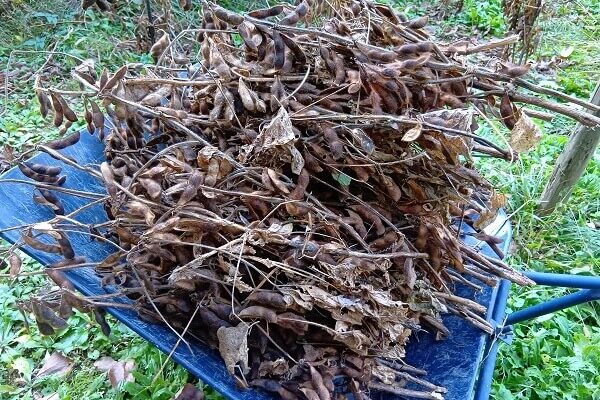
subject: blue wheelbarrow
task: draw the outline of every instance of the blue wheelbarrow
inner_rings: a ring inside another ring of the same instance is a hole
[[[502,281],[499,285],[478,291],[466,286],[456,286],[459,296],[470,298],[487,307],[487,320],[495,327],[496,333],[489,336],[456,316],[446,316],[443,321],[451,333],[446,340],[436,341],[433,335],[426,332],[418,332],[411,340],[407,349],[406,363],[427,370],[427,380],[448,389],[445,400],[488,399],[498,350],[499,341],[510,341],[512,325],[571,306],[600,298],[600,278],[530,272],[526,275],[539,284],[582,289],[575,293],[506,315],[505,309],[510,288],[509,281]],[[162,351],[169,353],[175,348],[172,358],[194,375],[229,399],[254,400],[272,398],[267,394],[255,389],[242,390],[237,387],[217,352],[190,338],[190,346],[176,346],[178,337],[166,327],[142,321],[135,312],[122,308],[106,308],[109,313]],[[0,176],[0,235],[12,244],[20,240],[19,226],[48,220],[54,217],[51,211],[34,203],[32,197],[34,186],[16,167]],[[85,224],[100,224],[108,219],[98,199],[106,194],[103,184],[85,172],[59,162],[68,178],[64,187],[72,190],[72,193],[58,193],[67,214],[87,204],[87,208],[78,214],[76,219]],[[82,130],[80,142],[62,152],[74,159],[81,165],[97,165],[103,161],[103,144],[95,137]],[[69,235],[72,245],[78,255],[84,256],[91,262],[99,262],[114,251],[111,245],[93,240],[87,235],[74,233]],[[91,267],[66,271],[66,276],[83,295],[100,295],[109,293]],[[511,238],[511,226],[505,214],[501,214],[485,231],[503,239],[502,250],[507,253]],[[59,255],[40,252],[24,246],[23,251],[44,265],[49,265],[59,260]],[[462,240],[491,257],[497,257],[495,252],[485,243],[467,234]],[[38,154],[30,161],[54,166],[58,162],[45,154]],[[123,298],[116,301],[127,303],[129,299]],[[386,398],[394,397],[386,394]]]

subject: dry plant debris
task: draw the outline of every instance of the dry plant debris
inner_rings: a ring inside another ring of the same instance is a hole
[[[540,28],[537,21],[544,6],[542,0],[503,0],[502,3],[504,15],[508,23],[508,30],[519,35],[520,42],[518,46],[514,45],[506,48],[507,54],[513,56],[519,55],[520,61],[525,60],[536,51],[540,40]]]
[[[409,397],[441,399],[445,389],[416,376],[423,371],[401,364],[410,334],[426,328],[442,339],[449,334],[440,317],[449,312],[491,334],[483,305],[453,294],[454,284],[495,285],[500,277],[526,286],[533,282],[499,260],[485,256],[460,242],[460,230],[468,224],[502,256],[497,240],[482,231],[506,202],[472,166],[475,153],[512,160],[536,142],[540,132],[517,103],[533,104],[592,125],[600,121],[590,113],[569,104],[551,102],[534,94],[542,89],[524,80],[522,67],[506,65],[497,72],[469,62],[467,54],[492,48],[493,44],[474,49],[435,42],[426,31],[427,17],[411,20],[387,6],[363,0],[310,4],[305,0],[295,5],[284,4],[240,15],[212,3],[203,3],[202,26],[174,37],[162,36],[151,50],[156,66],[124,66],[113,74],[84,66],[72,72],[82,89],[78,92],[36,86],[43,115],[52,113],[55,124],[65,129],[79,118],[64,97],[84,97],[87,128],[104,139],[106,160],[98,169],[79,165],[60,151],[80,140],[78,132],[37,148],[102,180],[108,193],[102,200],[110,221],[95,227],[72,224],[76,211],[66,216],[57,194],[66,178],[60,168],[21,162],[21,171],[36,182],[35,202],[54,211],[57,218],[22,230],[22,245],[65,256],[48,271],[62,289],[61,296],[50,299],[36,298],[30,305],[46,335],[63,327],[72,307],[91,312],[108,332],[98,300],[77,296],[60,269],[91,265],[74,251],[64,230],[78,230],[115,245],[116,252],[95,266],[105,285],[118,287],[144,320],[168,324],[175,330],[192,335],[219,350],[230,372],[245,386],[258,387],[288,399],[330,399],[334,393],[333,377],[345,376],[347,389],[360,400],[371,388]],[[475,123],[469,104],[515,131],[508,150],[474,134]],[[11,275],[17,276],[21,266],[13,247],[10,254]],[[588,109],[594,106],[557,92],[553,95]],[[202,56],[199,64],[188,64],[195,47]],[[127,379],[128,368],[122,367],[116,380]],[[408,381],[421,386],[418,392],[404,387]],[[116,129],[108,129],[104,115],[108,113]],[[196,34],[188,44],[185,34]]]

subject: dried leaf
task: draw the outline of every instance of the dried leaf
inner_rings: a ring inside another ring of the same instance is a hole
[[[539,127],[526,114],[522,112],[511,132],[510,145],[514,151],[521,153],[528,151],[537,145],[540,141],[543,135]]]
[[[103,372],[108,372],[112,366],[116,361],[112,358],[108,356],[102,356],[96,361],[95,361],[93,365],[99,370]]]
[[[13,252],[9,256],[9,275],[11,279],[15,279],[19,274],[21,270],[22,262],[21,258],[18,254]]]
[[[190,383],[186,383],[184,387],[183,387],[181,391],[174,400],[204,400],[204,394],[202,390],[198,388],[194,385]]]
[[[417,139],[421,135],[422,131],[422,125],[421,123],[417,123],[414,127],[408,130],[403,136],[401,140],[407,142],[411,142]]]
[[[72,360],[61,353],[56,351],[50,355],[51,356],[46,357],[42,366],[35,375],[36,379],[38,379],[49,375],[53,375],[64,376],[70,373],[73,368],[74,364]]]
[[[219,350],[220,354],[223,359],[230,374],[234,374],[236,366],[239,362],[244,374],[248,373],[249,369],[248,362],[248,325],[242,322],[235,327],[221,327],[217,330],[217,334],[219,342]]]
[[[569,58],[573,52],[574,50],[574,46],[569,46],[565,48],[564,48],[560,51],[559,56],[564,59]]]
[[[162,55],[170,44],[170,40],[169,35],[165,33],[156,41],[152,47],[151,46],[150,52],[154,60],[157,61]],[[103,88],[102,84],[101,86],[101,90]]]
[[[304,166],[304,160],[300,152],[296,149],[294,144],[296,140],[291,121],[287,112],[283,107],[280,107],[278,112],[264,128],[260,132],[258,136],[252,145],[254,152],[259,153],[271,150],[283,149],[287,150],[287,154],[283,154],[279,151],[274,153],[286,161],[290,161],[293,174],[299,175]]]

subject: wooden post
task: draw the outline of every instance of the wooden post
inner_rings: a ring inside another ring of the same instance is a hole
[[[559,157],[556,163],[552,174],[545,188],[538,205],[537,213],[542,216],[550,214],[555,208],[557,204],[568,199],[575,185],[582,175],[590,159],[591,159],[600,140],[600,126],[591,127],[586,127],[579,124],[574,132],[570,137],[564,150]],[[600,82],[596,87],[591,101],[593,104],[600,105]],[[594,115],[600,116],[600,112],[595,112]]]

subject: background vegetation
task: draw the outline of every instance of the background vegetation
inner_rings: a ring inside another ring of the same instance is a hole
[[[42,337],[34,324],[25,324],[25,315],[18,311],[18,304],[35,291],[48,289],[51,283],[43,276],[0,281],[0,399],[169,399],[191,378],[184,369],[170,362],[160,370],[167,357],[112,319],[113,335],[105,338],[87,315],[78,314],[70,319],[70,327],[56,337]],[[62,0],[36,2],[24,0],[10,1],[0,0],[0,89],[2,100],[0,108],[0,144],[20,149],[57,135],[57,131],[40,117],[31,89],[36,71],[41,67],[52,68],[54,76],[64,76],[76,62],[73,57],[94,59],[98,65],[114,70],[124,62],[150,62],[149,57],[136,49],[135,35],[143,9],[133,0],[112,18],[90,11],[82,13],[77,2]],[[479,162],[487,177],[510,196],[509,210],[514,224],[514,251],[509,261],[514,265],[535,270],[600,275],[600,151],[596,154],[570,200],[549,217],[539,218],[534,214],[535,206],[554,163],[574,126],[572,121],[557,117],[552,123],[543,123],[545,136],[541,144],[512,165],[484,159]],[[599,305],[593,303],[544,317],[515,328],[515,341],[511,346],[503,345],[497,366],[494,393],[495,399],[600,399],[600,328]],[[600,0],[564,1],[548,2],[542,25],[543,34],[540,48],[531,61],[549,61],[561,51],[573,47],[567,62],[551,68],[548,75],[532,74],[541,83],[587,99],[599,79],[600,63]],[[503,34],[505,28],[500,0],[464,0],[462,10],[458,13],[446,8],[447,19],[435,25],[437,36],[468,35],[478,37]],[[105,375],[94,367],[94,361],[108,355],[116,360],[134,359],[134,380],[114,390]],[[564,294],[566,290],[539,287],[524,289],[514,287],[508,307],[518,309]],[[74,360],[76,367],[65,377],[35,377],[45,357],[57,350]],[[440,0],[423,10],[420,2],[395,0],[394,5],[412,15],[432,14],[456,2]],[[177,19],[182,26],[194,26],[196,13],[182,14],[174,4]],[[479,128],[486,134],[498,139],[504,132],[501,127],[484,125]],[[219,2],[231,8],[238,8],[246,2]],[[41,267],[28,259],[25,269],[31,271]],[[206,387],[208,399],[219,396]],[[47,49],[64,53],[48,57]]]

